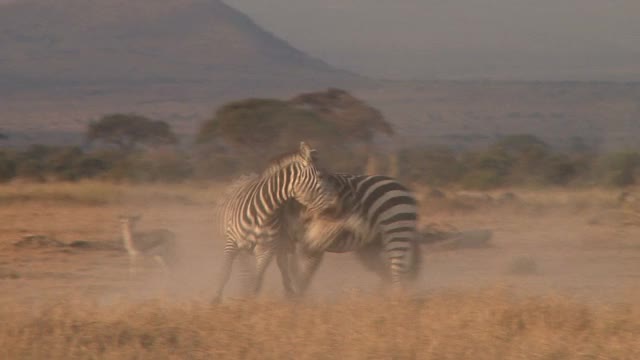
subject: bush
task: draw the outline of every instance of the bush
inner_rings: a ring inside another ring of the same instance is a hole
[[[600,182],[602,184],[610,186],[621,187],[636,184],[636,174],[640,165],[640,153],[626,151],[624,152],[618,152],[605,155],[598,160],[597,173],[596,175]]]
[[[566,185],[575,178],[577,171],[577,167],[576,163],[566,156],[557,155],[548,159],[545,163],[543,169],[543,179],[545,184],[560,185]]]
[[[4,182],[8,181],[12,179],[16,176],[17,172],[17,164],[15,159],[15,155],[7,151],[0,151],[0,182]]]
[[[476,153],[467,154],[463,159],[463,164],[467,170],[461,180],[461,184],[465,187],[484,190],[498,187],[506,184],[513,166],[513,161],[505,151],[498,149],[489,149],[489,150]]]
[[[193,176],[193,168],[188,159],[184,154],[171,150],[166,149],[149,152],[138,152],[127,155],[115,156],[109,171],[105,173],[105,177],[112,180],[121,181],[125,180],[136,182],[179,182]]]
[[[438,147],[421,147],[417,148],[406,149],[400,152],[399,157],[399,161],[400,167],[399,172],[401,177],[411,182],[423,182],[431,186],[441,186],[456,182],[465,174],[465,168],[454,152],[446,148]]]
[[[49,153],[43,158],[46,162],[44,167],[46,172],[48,173],[56,180],[74,181],[80,179],[83,175],[78,171],[79,167],[78,164],[83,160],[84,155],[81,149],[77,147],[62,147],[64,148],[51,149]]]
[[[461,183],[462,186],[469,189],[486,190],[496,188],[502,185],[504,185],[505,177],[494,170],[490,169],[476,169],[469,172],[462,178]]]

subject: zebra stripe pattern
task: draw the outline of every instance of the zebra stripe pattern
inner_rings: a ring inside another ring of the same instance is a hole
[[[288,204],[283,215],[285,236],[297,246],[302,268],[299,272],[295,260],[291,264],[294,275],[298,275],[298,285],[300,294],[306,290],[325,252],[355,252],[359,259],[367,268],[376,272],[384,279],[391,282],[393,288],[401,288],[418,274],[420,262],[419,245],[417,241],[417,203],[412,193],[395,179],[384,176],[333,174],[328,177],[337,190],[339,199],[337,207],[321,213],[310,213],[302,206],[293,202]]]
[[[219,207],[218,218],[223,220],[221,230],[225,237],[224,257],[218,290],[214,300],[219,301],[222,297],[224,288],[229,278],[234,260],[239,252],[252,252],[256,259],[256,278],[254,293],[259,293],[264,273],[274,254],[281,272],[285,291],[289,294],[293,293],[288,272],[288,253],[287,244],[280,240],[280,220],[283,205],[293,199],[308,208],[310,213],[316,213],[334,205],[338,197],[332,183],[328,181],[316,163],[315,151],[303,142],[297,151],[286,154],[271,162],[270,166],[260,175],[245,176],[229,187],[226,198]]]

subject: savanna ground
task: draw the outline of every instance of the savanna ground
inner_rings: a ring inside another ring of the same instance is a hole
[[[284,301],[275,264],[267,274],[264,293],[258,300],[239,299],[240,289],[232,277],[224,303],[209,305],[216,282],[223,241],[212,236],[213,205],[223,184],[199,184],[172,186],[139,186],[95,183],[37,185],[14,183],[0,187],[0,359],[474,359],[639,359],[640,355],[640,220],[631,204],[618,204],[616,190],[511,190],[518,198],[507,202],[491,201],[473,196],[450,196],[446,199],[421,196],[422,223],[450,224],[461,230],[492,229],[491,246],[482,248],[451,248],[437,244],[423,246],[423,269],[414,295],[394,299],[383,295],[375,275],[366,272],[350,254],[327,256],[305,301]],[[141,213],[140,230],[165,226],[178,234],[182,263],[170,277],[165,277],[153,261],[144,262],[142,270],[131,278],[127,272],[128,258],[122,250],[108,246],[119,242],[118,213]],[[41,234],[62,243],[14,245],[29,234]],[[80,247],[63,246],[79,239],[96,246]],[[497,199],[503,190],[490,195]]]

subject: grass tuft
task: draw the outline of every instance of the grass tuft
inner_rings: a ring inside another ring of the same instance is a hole
[[[289,303],[274,301],[235,301],[212,306],[200,302],[168,303],[154,301],[103,306],[75,301],[61,302],[37,309],[10,303],[0,307],[0,358],[97,359],[135,358],[140,359],[239,359],[357,359],[374,358],[419,359],[571,359],[599,358],[640,359],[640,343],[636,340],[640,329],[640,306],[633,304],[608,308],[578,304],[566,299],[537,297],[521,299],[489,292],[442,294],[419,300],[352,297],[328,303]]]

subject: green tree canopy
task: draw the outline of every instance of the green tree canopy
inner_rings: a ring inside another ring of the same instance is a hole
[[[343,145],[347,143],[371,142],[375,133],[393,134],[392,128],[384,119],[380,112],[343,90],[330,89],[322,92],[308,93],[299,95],[290,100],[262,99],[249,99],[231,102],[220,107],[213,117],[202,124],[197,137],[199,143],[210,143],[220,141],[234,149],[258,149],[272,153],[295,146],[300,140],[309,140],[312,144],[335,145]]]
[[[291,104],[297,107],[308,109],[321,116],[327,121],[335,124],[347,138],[364,142],[368,142],[372,141],[374,134],[377,133],[385,134],[390,136],[394,134],[392,126],[387,122],[379,111],[345,91],[340,89],[331,88],[325,91],[306,93],[297,96],[290,100]]]
[[[118,146],[121,150],[130,151],[140,145],[154,145],[173,144],[177,143],[177,137],[172,131],[169,125],[165,121],[152,120],[140,115],[134,114],[111,114],[103,116],[99,121],[90,124],[86,136],[89,142],[99,141]]]
[[[292,141],[297,141],[301,138],[310,138],[318,140],[322,140],[334,135],[338,132],[337,127],[321,118],[316,114],[308,110],[295,108],[285,101],[269,99],[248,99],[229,103],[220,108],[212,119],[203,124],[198,134],[198,142],[206,142],[218,140],[222,140],[233,147],[245,148],[262,147],[277,148],[290,145]]]
[[[503,151],[513,156],[520,156],[524,154],[546,154],[550,149],[546,143],[534,135],[528,134],[515,134],[502,137],[493,147]]]

